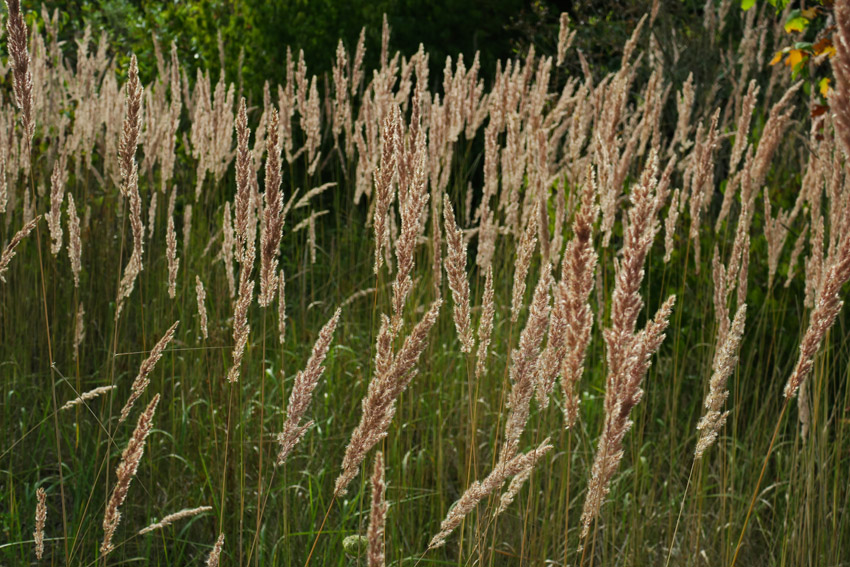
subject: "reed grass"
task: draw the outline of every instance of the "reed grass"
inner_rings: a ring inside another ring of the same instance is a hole
[[[261,100],[247,100],[227,74],[187,74],[177,49],[154,48],[158,68],[147,81],[135,56],[112,58],[106,38],[97,45],[88,29],[75,46],[55,41],[51,14],[23,14],[17,0],[8,0],[0,118],[0,369],[0,495],[0,564],[115,565],[138,560],[150,565],[472,565],[843,565],[850,551],[848,316],[842,306],[850,273],[848,2],[834,3],[834,91],[821,99],[767,59],[794,39],[782,29],[785,15],[760,7],[740,13],[724,2],[705,5],[705,26],[671,51],[707,49],[731,64],[693,73],[659,41],[666,16],[658,5],[632,29],[615,72],[602,75],[573,47],[580,24],[563,15],[552,23],[550,40],[498,65],[493,80],[483,80],[479,57],[452,57],[434,78],[428,52],[393,53],[390,20],[385,18],[376,68],[367,68],[365,28],[352,51],[342,37],[327,82],[309,71],[309,53],[292,54]],[[141,399],[148,400],[134,429],[124,422]],[[828,104],[831,112],[812,115],[813,104]]]

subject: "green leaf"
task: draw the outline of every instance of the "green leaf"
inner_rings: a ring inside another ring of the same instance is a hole
[[[741,0],[741,7],[743,11],[747,11],[755,5],[755,0]]]

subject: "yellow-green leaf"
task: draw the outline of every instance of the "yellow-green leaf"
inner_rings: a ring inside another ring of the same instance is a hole
[[[822,96],[826,97],[830,89],[829,85],[830,83],[830,79],[825,77],[819,81],[819,90]]]
[[[809,24],[809,20],[801,16],[793,18],[786,22],[784,28],[787,33],[797,32],[801,32],[805,31]]]

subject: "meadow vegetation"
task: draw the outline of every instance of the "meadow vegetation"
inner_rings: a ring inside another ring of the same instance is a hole
[[[726,0],[706,4],[701,38],[656,33],[664,8],[656,1],[632,27],[615,70],[602,72],[574,45],[579,25],[564,14],[548,43],[482,72],[480,58],[448,57],[441,75],[432,77],[429,51],[397,52],[385,18],[380,52],[366,57],[365,30],[352,46],[339,40],[331,74],[311,75],[309,52],[290,50],[279,76],[268,78],[257,101],[235,76],[184,67],[179,48],[153,41],[156,73],[144,82],[135,54],[118,54],[86,26],[72,45],[58,40],[60,12],[25,12],[18,0],[7,0],[0,107],[0,565],[482,565],[850,565],[850,357],[842,302],[850,272],[850,6],[845,0],[801,14],[760,1],[746,11]],[[686,72],[696,42],[724,65]]]

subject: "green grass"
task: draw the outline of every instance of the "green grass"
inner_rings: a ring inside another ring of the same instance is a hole
[[[184,255],[177,300],[167,299],[161,229],[150,244],[140,284],[115,330],[111,325],[116,274],[95,266],[119,266],[120,246],[85,246],[83,288],[87,314],[87,337],[77,366],[71,361],[72,313],[77,299],[64,260],[45,257],[46,294],[55,362],[52,372],[44,354],[47,340],[41,316],[36,244],[33,237],[20,252],[2,296],[3,400],[3,528],[5,561],[28,563],[36,486],[48,490],[48,558],[64,563],[57,452],[50,385],[55,381],[58,404],[115,377],[116,395],[58,415],[71,564],[88,565],[96,560],[107,477],[114,483],[114,469],[131,428],[115,426],[115,417],[145,351],[174,319],[182,320],[177,336],[154,372],[149,391],[163,394],[143,462],[123,510],[118,549],[109,562],[142,558],[151,565],[199,564],[219,528],[227,534],[227,563],[298,564],[305,560],[328,505],[341,457],[369,379],[376,312],[389,309],[389,291],[383,280],[377,293],[346,305],[309,417],[317,421],[285,466],[273,472],[275,440],[294,373],[303,366],[317,331],[338,304],[356,290],[372,286],[370,233],[342,226],[363,226],[363,211],[351,210],[322,228],[320,260],[311,267],[295,234],[285,234],[283,252],[289,318],[286,345],[278,345],[275,309],[251,308],[252,332],[240,382],[230,387],[225,380],[232,342],[226,320],[231,316],[222,266],[200,258],[208,231],[203,215],[196,215],[191,249]],[[506,260],[496,273],[497,313],[490,370],[480,384],[472,384],[446,308],[384,444],[391,506],[386,545],[390,562],[416,562],[448,508],[470,482],[489,471],[502,414],[508,353],[518,340],[507,313],[512,269]],[[647,378],[645,402],[638,406],[623,465],[604,509],[592,548],[600,564],[659,564],[665,556],[692,460],[695,430],[713,352],[713,317],[707,269],[698,276],[677,257],[666,267],[657,253],[650,261],[647,291],[651,310],[668,292],[681,294],[668,337]],[[753,260],[752,309],[738,370],[730,382],[732,415],[717,445],[694,471],[673,554],[673,564],[686,564],[695,550],[712,564],[727,563],[781,407],[781,388],[795,360],[799,327],[805,319],[799,283],[760,297],[761,265]],[[842,317],[811,380],[812,424],[809,438],[803,444],[793,406],[783,424],[745,542],[741,564],[813,564],[840,559],[846,551],[847,461],[847,348]],[[574,553],[582,497],[602,418],[604,351],[597,325],[586,366],[579,428],[565,432],[558,404],[532,414],[527,442],[552,434],[557,447],[512,508],[495,523],[480,555],[492,564],[511,564],[520,551],[532,561]],[[347,499],[333,505],[312,561],[316,564],[349,564],[340,544],[344,536],[365,532],[368,510],[362,473]],[[428,554],[424,560],[464,564],[476,560],[474,519],[442,550]],[[214,506],[214,512],[142,538],[133,532],[171,511],[204,503]],[[211,325],[209,341],[200,340],[191,274],[206,281]],[[430,271],[419,268],[422,278],[410,305],[425,305],[431,299]],[[477,391],[477,436],[470,439],[469,391]],[[606,287],[613,277],[610,252],[600,260]],[[266,507],[257,533],[258,489]],[[473,276],[473,298],[479,299],[483,282]],[[428,265],[427,253],[421,249],[416,265]],[[469,474],[467,463],[474,446],[477,459]]]

